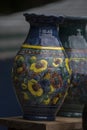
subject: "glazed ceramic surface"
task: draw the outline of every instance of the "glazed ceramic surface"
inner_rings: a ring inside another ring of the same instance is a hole
[[[60,38],[62,42],[68,56],[69,60],[69,64],[72,71],[71,86],[69,90],[69,93],[59,113],[59,115],[68,116],[82,116],[82,112],[84,103],[87,102],[87,18],[85,17],[80,18],[74,17],[66,17],[63,24],[61,24],[60,29]]]
[[[69,62],[61,43],[58,34],[59,29],[58,26],[62,21],[62,17],[38,15],[32,14],[25,14],[26,19],[30,24],[30,28],[29,33],[24,43],[23,43],[21,48],[16,56],[14,60],[13,71],[13,79],[16,92],[17,95],[21,105],[23,109],[23,113],[24,113],[23,117],[30,120],[54,120],[57,112],[60,108],[65,98],[69,86],[70,76],[71,73],[69,68],[68,63]]]

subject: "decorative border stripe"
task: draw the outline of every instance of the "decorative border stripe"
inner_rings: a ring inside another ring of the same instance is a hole
[[[73,52],[71,51],[76,52],[87,52],[87,48],[83,49],[75,49],[69,48],[65,48],[66,51],[70,51]]]
[[[84,57],[80,57],[74,58],[72,57],[68,59],[73,60],[78,60],[82,59],[83,60],[87,60],[87,56],[86,58]]]
[[[62,47],[54,47],[42,46],[37,46],[25,44],[21,46],[23,47],[21,48],[27,48],[38,49],[42,49],[55,50],[64,50],[64,48]]]

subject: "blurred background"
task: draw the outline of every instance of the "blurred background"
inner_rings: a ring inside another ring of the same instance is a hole
[[[87,0],[22,0],[24,1],[18,0],[1,0],[0,3],[0,117],[13,116],[18,116],[22,115],[22,111],[19,104],[18,103],[14,92],[13,87],[11,76],[11,71],[13,63],[13,59],[16,54],[20,48],[20,47],[24,41],[28,33],[29,29],[29,25],[25,20],[24,16],[22,15],[25,13],[32,13],[54,15],[54,14],[59,15],[78,16],[87,16]],[[0,130],[4,130],[8,128],[2,127],[0,125]]]

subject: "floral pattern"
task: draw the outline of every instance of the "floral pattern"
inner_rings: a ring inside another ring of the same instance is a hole
[[[36,63],[31,64],[30,69],[31,70],[37,73],[39,73],[47,69],[47,64],[48,64],[46,60],[39,60],[41,61],[37,61]]]
[[[68,59],[63,56],[59,58],[55,56],[49,56],[51,57],[45,55],[45,51],[47,54],[47,50],[43,50],[44,53],[40,55],[37,54],[36,56],[35,54],[27,55],[27,56],[20,53],[15,57],[13,69],[13,79],[16,87],[21,90],[21,95],[23,99],[24,100],[28,101],[30,104],[35,105],[33,104],[51,105],[56,105],[59,101],[62,96],[63,96],[66,91],[67,86],[69,83],[70,76],[69,72],[70,72],[68,64]],[[53,50],[48,50],[49,53],[48,54],[52,53]],[[56,53],[59,53],[57,49]],[[30,52],[30,49],[29,50]],[[33,50],[34,52],[34,49]]]
[[[54,58],[53,66],[56,67],[57,67],[63,62],[61,58]]]

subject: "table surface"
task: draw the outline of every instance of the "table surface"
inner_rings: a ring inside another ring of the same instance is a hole
[[[21,117],[3,117],[5,118],[0,118],[0,125],[3,125],[8,127],[8,128],[23,129],[29,129],[30,127],[30,130],[37,129],[38,127],[38,130],[46,130],[44,129],[49,130],[49,129],[52,130],[57,130],[61,129],[66,130],[70,129],[71,130],[70,128],[74,129],[78,129],[78,130],[82,128],[82,118],[77,118],[61,117],[56,117],[56,120],[54,121],[34,121],[26,120]]]

